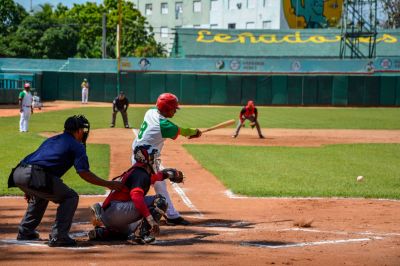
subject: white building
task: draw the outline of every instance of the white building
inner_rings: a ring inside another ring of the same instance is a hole
[[[214,28],[225,29],[280,29],[282,19],[281,0],[163,0],[159,1],[153,0],[131,0],[153,28],[155,33],[155,37],[156,41],[166,44],[167,51],[171,50],[174,34],[174,29],[178,27],[189,28],[205,28],[210,29]]]
[[[281,0],[211,0],[210,9],[210,28],[233,29],[279,29],[281,22]]]

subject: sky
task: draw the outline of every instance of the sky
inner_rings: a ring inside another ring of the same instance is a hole
[[[23,6],[26,10],[26,11],[30,11],[31,5],[31,1],[32,3],[32,7],[35,11],[41,4],[49,3],[55,7],[58,3],[62,2],[62,4],[70,8],[72,7],[74,3],[79,4],[81,4],[87,2],[95,2],[99,4],[104,2],[102,1],[104,0],[15,0],[13,1]]]

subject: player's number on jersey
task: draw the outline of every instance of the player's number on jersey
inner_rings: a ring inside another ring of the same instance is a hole
[[[147,129],[148,125],[146,121],[142,121],[144,122],[141,124],[140,130],[138,135],[139,139],[142,139],[143,134],[146,129]]]

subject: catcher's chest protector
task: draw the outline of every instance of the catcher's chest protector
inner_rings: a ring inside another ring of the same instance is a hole
[[[130,196],[129,194],[130,190],[128,188],[124,187],[121,191],[112,190],[109,194],[105,200],[102,205],[102,208],[105,209],[109,206],[112,200],[124,201],[128,201],[130,200]],[[114,181],[118,181],[125,185],[126,182],[128,178],[136,168],[138,166],[134,165],[122,174],[119,176],[113,179]]]

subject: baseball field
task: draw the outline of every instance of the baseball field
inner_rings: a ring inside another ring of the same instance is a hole
[[[88,242],[86,232],[91,229],[88,206],[104,199],[105,190],[84,182],[72,170],[62,179],[81,194],[71,233],[78,241],[78,248],[50,248],[43,242],[15,242],[18,224],[27,206],[18,189],[6,189],[8,172],[25,156],[36,149],[46,137],[62,131],[64,119],[73,114],[84,114],[91,123],[88,152],[91,170],[103,178],[112,178],[130,167],[131,144],[135,136],[133,129],[123,129],[121,118],[117,117],[117,128],[109,128],[111,105],[106,103],[92,103],[84,107],[75,102],[50,102],[30,119],[30,133],[18,133],[18,108],[0,108],[0,142],[2,148],[0,174],[0,265],[68,265],[99,265],[122,264],[149,265],[282,265],[400,265],[400,211],[400,108],[315,108],[259,107],[259,120],[265,139],[259,139],[255,130],[246,125],[237,138],[232,138],[234,126],[205,133],[201,138],[190,140],[180,137],[175,141],[167,140],[162,156],[164,165],[182,170],[186,176],[185,184],[169,185],[171,196],[181,214],[192,222],[192,226],[162,226],[160,235],[154,244],[146,246],[132,245],[122,242]],[[206,107],[184,106],[172,120],[181,126],[206,128],[230,119],[237,119],[240,106],[223,107],[217,106]],[[138,129],[148,106],[130,106],[128,115],[131,126]],[[39,230],[43,239],[46,239],[55,215],[56,204],[50,204]],[[357,176],[363,176],[362,181],[357,181]]]

